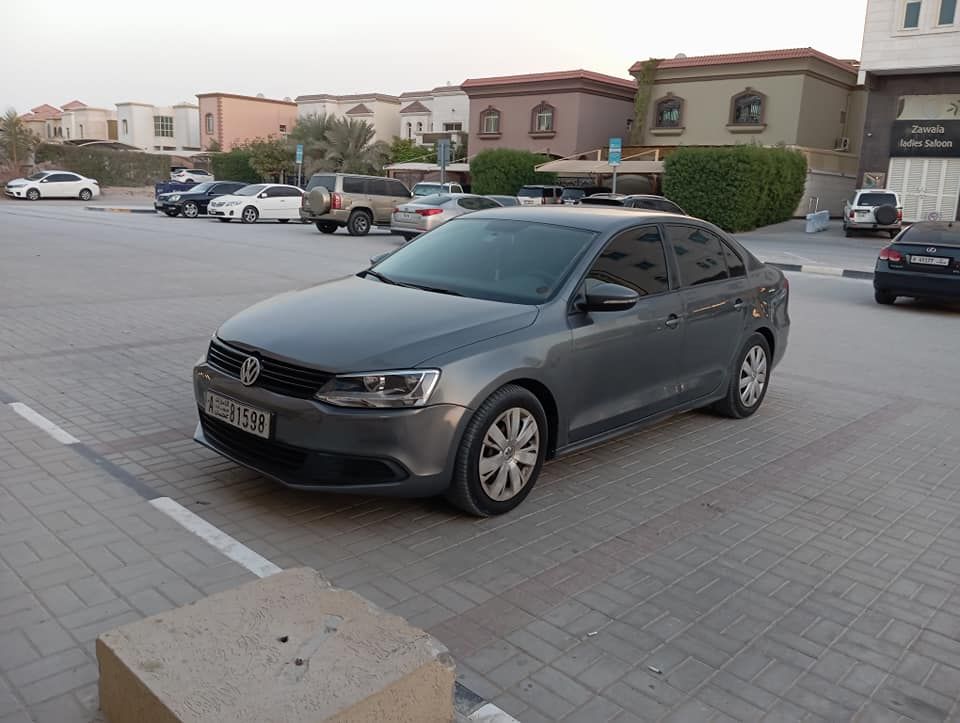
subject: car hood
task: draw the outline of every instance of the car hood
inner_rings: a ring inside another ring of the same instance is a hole
[[[27,185],[31,182],[27,179],[21,177],[12,179],[5,184],[9,187],[17,187]]]
[[[253,201],[257,200],[257,196],[237,196],[233,194],[227,194],[215,197],[214,201],[221,202],[234,200],[245,201],[243,200]]]
[[[529,326],[538,316],[538,307],[446,295],[387,284],[371,279],[353,276],[272,298],[248,308],[223,324],[216,334],[224,342],[250,351],[259,350],[271,356],[337,373],[410,368],[440,354]]]

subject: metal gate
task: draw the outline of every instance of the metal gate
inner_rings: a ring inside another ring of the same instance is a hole
[[[903,207],[903,221],[912,222],[935,219],[956,220],[960,195],[960,158],[898,158],[891,158],[889,169],[887,188],[900,194]]]

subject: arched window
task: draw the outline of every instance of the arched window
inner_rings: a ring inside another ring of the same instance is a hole
[[[531,133],[551,133],[555,132],[555,108],[545,101],[543,101],[532,110],[531,119]]]
[[[654,127],[664,129],[683,127],[683,109],[684,103],[683,99],[669,93],[656,102],[655,109]]]
[[[483,135],[499,135],[501,131],[501,116],[500,111],[491,106],[480,114],[480,133]]]
[[[748,88],[745,91],[733,97],[731,104],[731,125],[760,125],[764,123],[765,103],[765,95]]]
[[[408,140],[412,139],[412,123],[408,121],[406,124],[406,136]]]
[[[84,128],[83,124],[79,124],[79,138],[85,138],[84,132]]]
[[[205,116],[205,130],[208,135],[212,135],[214,132],[214,117],[212,113],[207,113]]]
[[[123,118],[122,123],[122,133],[125,135],[129,135],[129,127],[128,120]]]
[[[416,130],[418,134],[423,132],[423,123],[421,122],[417,122],[416,126]]]

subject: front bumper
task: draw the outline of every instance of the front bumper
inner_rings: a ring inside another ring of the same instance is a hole
[[[209,390],[273,414],[271,439],[265,440],[208,417],[201,411],[194,439],[222,455],[292,488],[305,490],[412,497],[439,495],[449,485],[458,442],[469,411],[456,405],[439,405],[400,410],[350,409],[334,407],[317,401],[280,395],[256,386],[245,387],[236,379],[202,362],[194,368],[194,392],[200,411],[204,408],[205,394]]]
[[[5,187],[4,194],[12,198],[25,198],[26,191],[26,187]]]
[[[175,211],[180,211],[180,202],[155,201],[154,205],[156,211],[161,211],[163,212],[177,210]]]
[[[939,299],[953,301],[960,300],[960,269],[951,272],[929,273],[907,270],[891,269],[886,261],[879,261],[874,274],[874,286],[876,290],[907,297]]]
[[[215,207],[209,206],[207,212],[209,216],[233,218],[234,217],[238,217],[240,206],[228,207]]]

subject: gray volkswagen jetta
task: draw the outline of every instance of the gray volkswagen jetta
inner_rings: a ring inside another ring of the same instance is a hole
[[[531,208],[485,210],[457,219],[378,259],[359,274],[275,297],[243,311],[219,327],[193,374],[200,419],[195,440],[233,460],[297,489],[410,496],[443,495],[471,515],[496,515],[513,509],[530,493],[545,462],[685,410],[710,406],[723,415],[743,419],[758,410],[768,389],[771,371],[784,354],[789,329],[787,280],[780,271],[763,264],[726,234],[706,222],[672,214],[589,207]]]

